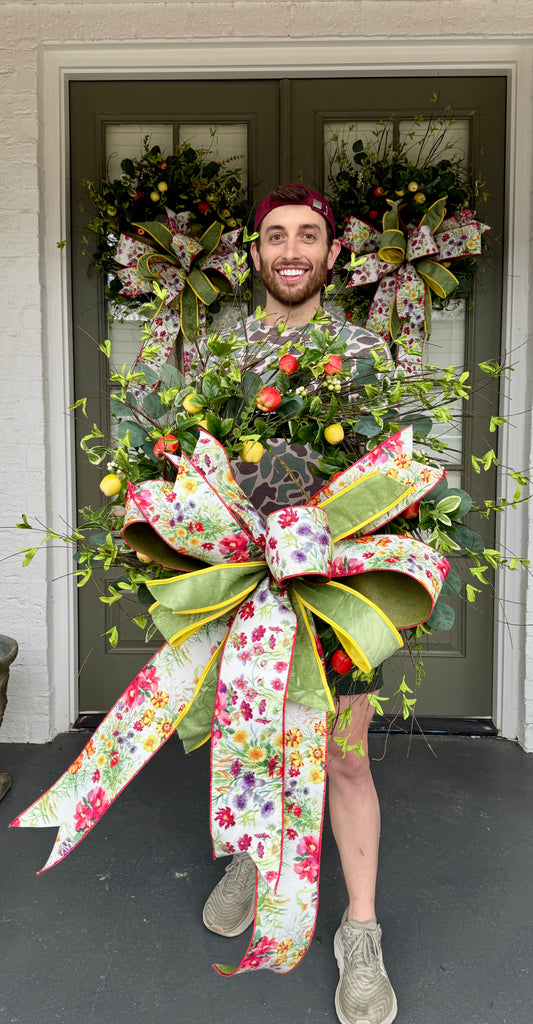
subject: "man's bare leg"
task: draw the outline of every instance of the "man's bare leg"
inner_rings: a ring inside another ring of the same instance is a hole
[[[381,947],[381,929],[376,920],[375,899],[380,831],[380,809],[369,766],[367,736],[373,711],[366,694],[350,697],[340,697],[339,711],[351,706],[352,718],[347,730],[340,733],[339,722],[330,738],[328,751],[329,803],[332,826],[339,851],[349,898],[349,906],[335,935],[334,950],[339,970],[339,981],[335,995],[335,1008],[340,1024],[392,1024],[397,1014],[397,1001],[383,963]],[[333,738],[348,735],[348,745],[362,744],[364,757],[352,750],[344,754]]]
[[[375,921],[375,898],[380,830],[380,813],[379,804],[370,769],[368,754],[368,728],[374,712],[366,695],[342,696],[338,699],[340,712],[349,706],[352,712],[352,720],[350,724],[348,746],[362,741],[365,757],[352,750],[343,755],[341,749],[334,741],[335,735],[346,737],[346,729],[340,734],[338,721],[328,744],[329,809],[332,828],[339,852],[349,899],[348,917],[359,921]]]

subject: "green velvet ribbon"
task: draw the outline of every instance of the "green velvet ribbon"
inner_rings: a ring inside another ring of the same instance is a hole
[[[158,265],[169,264],[183,271],[183,286],[179,295],[180,332],[188,342],[192,342],[197,335],[201,319],[201,306],[208,306],[215,302],[221,292],[231,292],[231,286],[225,281],[222,273],[214,268],[202,268],[202,263],[217,250],[223,231],[223,225],[219,222],[214,222],[203,234],[197,242],[198,252],[192,258],[189,270],[183,267],[172,245],[173,234],[166,226],[159,222],[142,222],[132,225],[142,231],[142,241],[147,242],[146,235],[150,236],[148,243],[154,246],[154,253],[141,256],[137,263],[137,269],[142,278],[149,280],[157,280],[159,276]],[[153,314],[157,317],[158,310]],[[190,240],[189,236],[183,236]]]

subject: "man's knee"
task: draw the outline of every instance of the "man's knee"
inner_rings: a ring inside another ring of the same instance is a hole
[[[330,738],[328,750],[328,774],[330,778],[355,785],[365,782],[371,775],[368,753],[360,754],[353,750],[347,751],[343,756],[342,749]]]

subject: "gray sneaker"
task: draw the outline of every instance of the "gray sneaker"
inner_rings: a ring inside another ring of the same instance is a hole
[[[254,917],[255,901],[255,865],[247,853],[234,855],[225,870],[225,874],[207,899],[203,912],[203,922],[209,930],[231,938],[240,934],[250,925]]]
[[[381,927],[372,921],[359,923],[348,919],[346,911],[334,940],[334,949],[340,974],[339,982],[335,996],[335,1008],[340,1024],[391,1024],[397,1016],[397,1001],[383,963],[381,947]]]

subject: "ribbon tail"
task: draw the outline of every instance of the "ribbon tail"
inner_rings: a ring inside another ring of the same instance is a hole
[[[50,868],[70,853],[92,829],[122,791],[173,733],[190,706],[197,690],[197,679],[210,657],[213,644],[217,647],[227,627],[227,620],[206,625],[177,649],[165,644],[137,675],[117,701],[77,758],[48,791],[10,824],[19,827],[58,827],[58,833],[51,853],[42,871]]]
[[[276,891],[264,880],[260,872],[256,870],[256,894],[253,933],[248,949],[237,967],[215,964],[217,972],[226,977],[247,971],[269,969],[277,973],[285,973],[296,967],[306,953],[313,936],[316,920],[325,795],[327,718],[325,713],[288,701],[286,705],[285,753],[287,763],[297,766],[288,772],[284,805],[285,817],[282,866]]]
[[[215,857],[238,851],[248,852],[268,885],[275,889],[280,874],[283,830],[283,742],[286,693],[293,655],[297,621],[289,599],[274,582],[267,577],[258,587],[252,598],[241,605],[236,615],[224,647],[220,668],[212,732],[211,777],[211,832]]]

